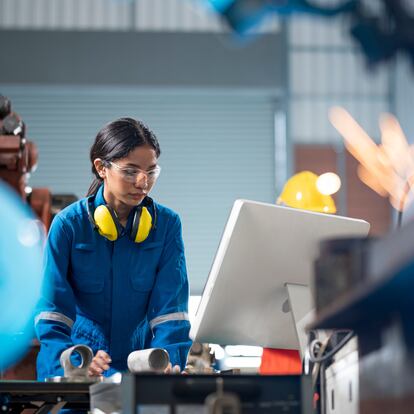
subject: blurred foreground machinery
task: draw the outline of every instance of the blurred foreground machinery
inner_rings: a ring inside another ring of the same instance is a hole
[[[37,188],[31,189],[28,185],[28,180],[31,174],[36,168],[38,157],[38,153],[36,145],[31,141],[27,140],[26,135],[26,127],[20,116],[12,110],[10,101],[7,97],[0,95],[0,179],[10,185],[20,196],[23,200],[29,204],[44,226],[46,233],[48,230],[51,222],[52,200],[50,191],[46,188]],[[21,362],[4,372],[0,372],[0,378],[17,379],[35,379],[35,361],[38,350],[38,345],[35,340],[29,352]]]
[[[0,95],[0,178],[6,182],[19,193],[19,194],[32,208],[44,225],[47,232],[51,222],[51,196],[50,191],[46,188],[38,188],[32,189],[26,184],[30,175],[36,168],[38,157],[37,147],[33,142],[26,139],[26,127],[20,116],[11,110],[11,102],[7,97]]]

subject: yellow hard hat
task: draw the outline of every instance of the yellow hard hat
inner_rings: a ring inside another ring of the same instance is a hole
[[[277,200],[277,204],[283,204],[289,207],[298,208],[317,212],[328,213],[336,213],[336,207],[333,198],[329,195],[325,195],[320,192],[317,187],[317,183],[318,175],[315,174],[309,171],[303,171],[291,177],[286,183],[281,194]]]

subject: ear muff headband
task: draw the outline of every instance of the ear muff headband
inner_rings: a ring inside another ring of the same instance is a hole
[[[94,195],[88,199],[87,205],[89,221],[98,232],[100,235],[111,241],[117,240],[122,231],[122,227],[114,210],[109,205],[101,205],[94,209]],[[154,206],[154,222],[146,206],[138,206],[134,215],[130,236],[131,240],[137,243],[140,243],[147,239],[151,231],[156,225],[156,211]],[[148,197],[144,200],[147,205],[153,205],[153,200]]]

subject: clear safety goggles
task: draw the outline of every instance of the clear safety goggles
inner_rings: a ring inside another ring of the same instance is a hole
[[[115,167],[122,175],[125,180],[131,183],[135,183],[140,176],[145,176],[148,183],[152,183],[156,181],[159,176],[161,171],[161,167],[157,165],[156,167],[152,169],[147,171],[136,168],[130,167],[122,167],[117,164],[113,162],[109,161],[110,165]]]

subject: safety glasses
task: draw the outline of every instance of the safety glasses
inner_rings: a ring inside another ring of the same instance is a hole
[[[124,180],[131,183],[135,183],[140,176],[144,175],[149,183],[155,182],[159,176],[161,171],[161,167],[157,165],[156,167],[151,169],[147,171],[136,168],[130,167],[123,167],[113,162],[109,161],[109,164],[117,169],[121,173]]]

